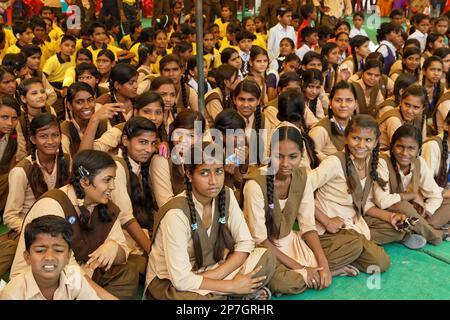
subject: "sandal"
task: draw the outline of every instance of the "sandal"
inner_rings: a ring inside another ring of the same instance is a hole
[[[260,288],[255,292],[253,293],[243,297],[243,300],[270,300],[272,296],[272,294],[269,288],[265,286],[264,286]],[[266,297],[264,298],[263,299],[262,295],[264,292]]]

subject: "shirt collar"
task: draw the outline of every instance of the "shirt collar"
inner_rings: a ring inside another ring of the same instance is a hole
[[[25,300],[30,300],[35,297],[38,296],[44,299],[46,298],[42,295],[42,294],[36,282],[34,277],[30,266],[28,266],[28,268],[24,275],[26,287],[25,285]]]
[[[60,52],[56,54],[58,60],[60,64],[62,64],[70,62],[70,61],[71,60],[69,56],[69,61],[65,61],[62,57],[62,53]]]
[[[94,44],[96,43],[92,43],[92,45],[91,45],[94,51],[101,49],[103,49],[101,50],[107,49],[107,44],[103,43],[101,47],[99,48]]]

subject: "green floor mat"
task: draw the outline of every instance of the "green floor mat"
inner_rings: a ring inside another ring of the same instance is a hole
[[[385,273],[380,276],[379,281],[373,276],[362,274],[355,278],[345,277],[334,277],[332,286],[322,291],[309,290],[302,294],[289,296],[285,295],[274,299],[291,300],[335,300],[339,299],[352,300],[376,300],[409,299],[417,300],[428,299],[450,299],[450,265],[424,252],[410,250],[399,244],[386,245],[385,248],[391,258],[391,268]]]
[[[2,235],[8,232],[8,230],[9,230],[7,226],[3,224],[0,224],[0,235]]]
[[[438,246],[428,245],[425,248],[421,249],[421,251],[437,259],[447,263],[448,264],[450,264],[450,242],[446,241],[443,242],[443,243]]]

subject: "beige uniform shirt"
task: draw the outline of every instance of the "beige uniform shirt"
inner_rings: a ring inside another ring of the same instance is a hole
[[[14,167],[10,172],[8,178],[9,191],[4,213],[4,222],[11,229],[18,232],[21,231],[24,218],[31,207],[36,201],[35,197],[32,190],[25,172],[24,168],[20,167]],[[57,161],[55,161],[51,175],[46,170],[41,168],[42,173],[49,190],[55,188],[57,176]],[[39,158],[37,157],[36,163],[40,166]],[[31,155],[26,158],[31,162]]]
[[[214,99],[207,104],[205,110],[205,118],[210,128],[214,127],[214,121],[217,115],[222,111],[223,111],[223,107],[221,101]],[[223,100],[223,96],[221,90],[218,88],[212,90],[205,95],[205,101],[207,97],[213,93],[217,93],[220,97],[221,100]]]
[[[328,7],[330,9],[328,13],[327,14],[331,16],[333,16],[339,19],[339,18],[343,18],[344,15],[349,16],[352,14],[352,5],[350,0],[324,0],[324,4],[323,5],[324,7]]]
[[[434,214],[437,209],[441,206],[443,200],[442,195],[443,189],[437,185],[433,177],[433,175],[425,160],[421,157],[419,157],[420,163],[420,169],[419,192],[425,201],[425,208],[430,215]],[[382,209],[385,209],[400,201],[400,195],[391,191],[388,185],[388,190],[384,190],[375,183],[374,184],[374,203]],[[404,189],[408,192],[412,192],[412,179],[414,167],[412,163],[410,173],[406,175],[399,169],[400,178]],[[378,169],[378,173],[383,180],[388,181],[389,179],[389,171],[385,160],[380,158]]]
[[[77,265],[67,265],[62,271],[60,275],[59,286],[54,293],[53,300],[100,300],[94,289],[90,285],[85,278],[81,268]],[[4,289],[0,293],[0,300],[46,300],[46,299],[41,292],[31,270],[31,267],[27,267],[26,271],[12,279]]]
[[[433,140],[430,140],[422,145],[422,149],[421,156],[422,156],[433,173],[434,177],[438,176],[441,159],[441,150],[437,142]],[[449,155],[447,159],[447,163],[446,168],[448,170],[450,163],[450,152]],[[442,138],[440,139],[444,138],[442,133],[438,135]]]
[[[369,106],[370,101],[371,91],[367,89],[367,88],[363,80],[361,78],[354,82],[357,83],[362,87],[363,91],[365,94],[366,105]],[[375,106],[377,106],[385,100],[380,90],[379,89],[377,96],[375,104]],[[359,110],[356,112],[360,113],[360,107],[357,100],[356,99],[357,109],[355,110]]]
[[[199,269],[197,272],[192,270],[195,262],[195,258],[193,242],[191,234],[191,227],[188,219],[181,209],[172,209],[167,212],[166,216],[162,219],[149,255],[145,284],[146,288],[155,276],[161,279],[169,279],[176,289],[182,291],[193,291],[203,294],[209,293],[209,291],[199,289],[204,277],[197,273],[217,268],[218,264]],[[240,208],[234,195],[230,192],[229,215],[227,221],[227,225],[235,242],[234,251],[239,252],[251,253],[254,249],[255,245]],[[197,211],[200,217],[203,217],[203,205],[193,196],[193,200]],[[215,208],[215,198],[212,204],[212,208]],[[207,231],[208,235],[211,233],[211,226]],[[184,191],[181,195],[185,195]]]
[[[17,137],[18,149],[17,147],[16,160],[17,162],[21,160],[27,156],[28,154],[26,144],[26,140],[30,138],[28,137],[25,138],[23,132],[24,132],[22,127],[21,126],[19,121],[16,127]],[[28,119],[30,123],[35,118],[29,112],[28,115]],[[51,107],[50,106],[51,114],[56,116],[56,113],[53,107]],[[22,108],[21,109],[22,114],[24,112]],[[29,135],[31,134],[30,132]]]
[[[324,127],[320,126],[313,126],[309,132],[309,135],[314,142],[315,150],[320,161],[324,160],[328,156],[338,152],[337,148],[333,144],[327,131]]]
[[[265,156],[268,157],[270,153],[270,144],[272,132],[272,129],[269,121],[266,119],[264,122],[264,128],[259,129],[265,131],[261,131],[261,136],[265,153]],[[250,143],[250,150],[256,150],[256,142],[253,142],[251,138],[252,136],[252,132],[255,133],[257,132],[253,129],[253,124],[255,120],[255,116],[254,113],[248,118],[243,117],[244,120],[246,124],[245,133],[247,141]],[[249,155],[252,155],[251,151]],[[253,157],[256,159],[255,155]],[[251,145],[254,144],[254,146]],[[251,148],[253,147],[254,149]]]
[[[305,233],[312,231],[316,231],[314,212],[314,199],[312,187],[308,179],[306,183],[303,195],[297,215],[297,220],[300,227],[300,231],[293,231],[285,237],[274,241],[278,249],[302,265],[314,268],[317,264],[314,254],[302,238]],[[263,193],[257,182],[250,180],[244,185],[244,215],[251,233],[256,244],[260,244],[267,239],[267,229],[265,223],[265,203]],[[281,209],[284,209],[287,199],[279,200]]]
[[[447,115],[450,111],[450,100],[446,100],[438,105],[437,107],[436,118],[438,133],[442,133],[445,128],[446,130],[447,125],[445,124],[445,120]]]
[[[120,213],[118,219],[122,227],[125,228],[134,218],[132,204],[131,200],[128,193],[126,175],[125,169],[121,163],[115,160],[117,167],[115,181],[115,188],[112,193],[111,198],[114,203],[120,208]],[[144,252],[141,249],[127,231],[123,229],[127,244],[132,254],[136,254],[140,255]],[[139,177],[141,169],[139,164],[129,157],[130,164],[133,172]],[[147,229],[142,229],[147,236],[149,236]]]
[[[344,220],[346,229],[352,229],[362,234],[370,241],[370,231],[364,219],[356,213],[353,204],[352,195],[348,193],[348,188],[346,180],[346,175],[343,170],[341,163],[338,157],[331,155],[323,160],[317,168],[307,173],[310,180],[313,190],[316,191],[316,196],[315,205],[330,218],[335,217],[339,217]],[[372,191],[364,207],[364,212],[373,207],[372,198]],[[325,228],[316,220],[317,229],[319,234],[325,233]],[[365,184],[366,178],[360,181],[363,188]]]
[[[394,116],[387,119],[382,123],[379,126],[381,133],[381,135],[379,140],[381,149],[390,149],[390,145],[392,138],[393,135],[398,128],[402,126],[405,122],[397,117],[394,117]],[[423,141],[425,141],[427,136],[426,133],[426,123],[424,123],[424,126],[422,131],[422,135]]]
[[[150,177],[151,185],[156,202],[159,208],[160,208],[169,200],[174,196],[171,180],[171,173],[168,159],[163,157],[156,153],[152,158],[149,169],[150,173]]]
[[[24,225],[28,224],[29,222],[38,217],[46,215],[50,213],[61,217],[65,218],[64,212],[60,204],[56,200],[48,198],[43,198],[35,203],[33,207],[26,216],[24,221]],[[21,233],[16,252],[12,266],[10,275],[11,279],[23,272],[26,268],[27,265],[24,259],[23,254],[25,247],[24,233]],[[126,240],[121,228],[119,219],[117,219],[108,235],[107,239],[115,241],[124,251],[127,258],[129,254],[129,249],[126,243]],[[77,211],[76,198],[74,190],[69,184],[60,188],[64,193],[68,194],[69,198]],[[92,277],[93,270],[87,268],[87,267],[82,269]],[[72,252],[70,264],[77,264],[77,263]],[[87,209],[92,212],[94,208],[89,206]]]

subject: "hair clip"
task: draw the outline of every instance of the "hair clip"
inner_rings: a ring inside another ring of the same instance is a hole
[[[75,216],[71,216],[68,218],[68,221],[71,225],[75,224],[76,220],[76,217]]]
[[[76,200],[78,207],[80,207],[84,205],[84,199],[81,199],[77,198]]]
[[[226,224],[227,220],[225,216],[221,217],[218,219],[218,222],[222,224]]]
[[[198,229],[198,224],[197,223],[193,223],[192,225],[191,223],[191,227],[192,231],[194,231]]]
[[[78,171],[81,177],[84,178],[90,175],[90,172],[81,165],[80,165],[78,169]]]
[[[274,209],[274,205],[275,204],[271,203],[269,205],[268,203],[268,207],[271,209]]]

